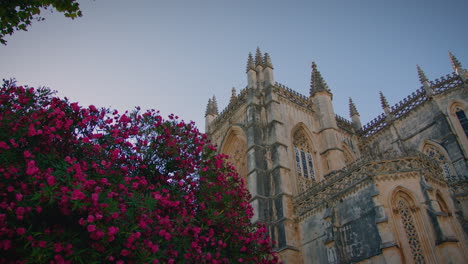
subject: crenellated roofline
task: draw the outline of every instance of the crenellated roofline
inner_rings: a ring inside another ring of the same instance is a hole
[[[433,92],[429,97],[423,85],[414,92],[390,108],[390,114],[392,117],[391,121],[384,112],[365,125],[363,126],[362,130],[358,133],[360,137],[366,140],[370,138],[390,125],[394,121],[407,116],[411,111],[430,100],[431,96],[441,94],[453,89],[463,86],[464,83],[462,79],[457,73],[453,72],[452,74],[447,74],[447,75],[430,82],[430,86]]]

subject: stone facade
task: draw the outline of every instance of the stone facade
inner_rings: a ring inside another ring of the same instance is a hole
[[[274,81],[273,68],[269,55],[257,49],[255,56],[249,55],[247,66],[247,87],[238,93],[233,89],[229,105],[219,114],[215,97],[209,100],[206,115],[206,132],[219,151],[230,155],[230,160],[244,179],[252,196],[250,201],[256,213],[252,221],[266,223],[282,260],[286,263],[468,263],[468,141],[467,137],[468,129],[468,73],[450,52],[454,72],[430,83],[418,65],[418,71],[422,87],[394,106],[389,106],[382,93],[381,100],[384,113],[362,127],[357,109],[350,98],[350,121],[334,114],[331,91],[313,62],[310,95],[304,96]]]

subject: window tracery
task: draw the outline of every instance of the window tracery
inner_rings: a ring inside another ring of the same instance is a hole
[[[441,165],[443,173],[445,178],[449,183],[453,183],[457,181],[459,179],[458,178],[453,169],[448,158],[446,153],[440,149],[441,148],[432,144],[426,144],[423,149],[423,153],[439,162]]]
[[[397,200],[397,209],[400,216],[401,222],[406,235],[407,241],[410,247],[411,254],[413,259],[415,263],[422,264],[426,262],[422,253],[422,249],[417,230],[414,222],[414,218],[413,213],[411,209],[407,200],[400,196]]]
[[[295,159],[298,184],[301,192],[307,189],[316,179],[313,156],[311,148],[311,144],[307,135],[304,129],[299,129],[294,133],[293,138],[293,142]]]

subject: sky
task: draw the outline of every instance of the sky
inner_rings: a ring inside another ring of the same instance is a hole
[[[420,87],[415,64],[420,65],[431,81],[453,71],[448,56],[450,50],[466,69],[468,64],[468,15],[468,0],[433,0],[357,0],[329,1],[223,0],[78,0],[84,16],[74,20],[66,18],[59,12],[43,11],[44,22],[33,22],[26,32],[20,31],[6,38],[8,46],[0,45],[0,78],[16,78],[19,85],[46,86],[58,91],[58,95],[84,106],[92,105],[117,109],[121,112],[136,107],[160,110],[163,116],[173,113],[187,121],[194,120],[200,130],[204,132],[204,116],[208,98],[216,95],[220,112],[227,104],[233,87],[238,91],[247,85],[245,70],[248,53],[258,48],[270,54],[274,67],[275,80],[305,95],[309,94],[311,63],[315,62],[332,92],[335,113],[349,119],[348,99],[352,96],[364,125],[383,112],[379,99],[379,91],[383,92],[392,106]]]

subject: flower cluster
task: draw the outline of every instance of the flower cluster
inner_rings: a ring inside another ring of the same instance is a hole
[[[242,180],[231,165],[226,163],[226,156],[217,153],[204,134],[199,133],[193,123],[185,123],[172,114],[166,121],[154,110],[144,112],[139,109],[121,114],[117,112],[90,106],[86,108],[57,97],[49,89],[21,87],[5,82],[0,92],[0,263],[90,263],[94,262],[131,263],[277,263],[264,227],[250,224],[252,209],[248,203],[249,195]]]

